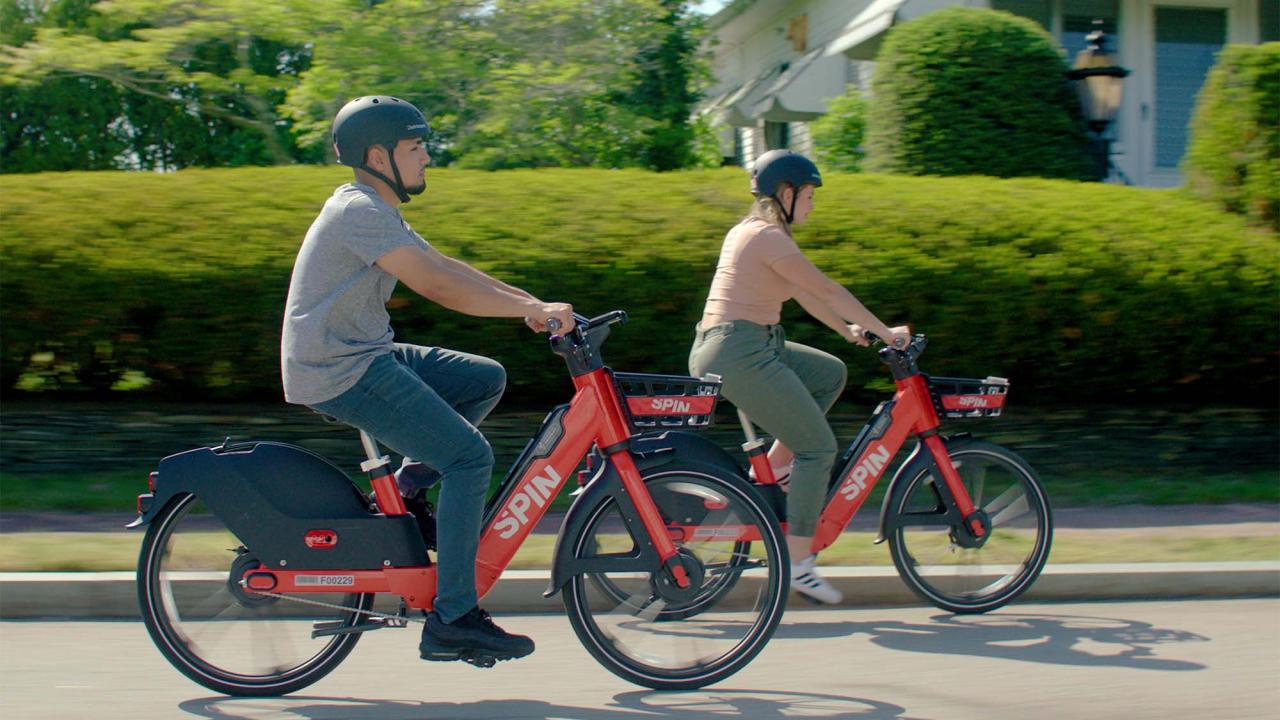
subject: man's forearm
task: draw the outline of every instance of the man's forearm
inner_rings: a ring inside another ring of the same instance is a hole
[[[533,295],[522,289],[514,287],[483,272],[466,263],[453,258],[445,257],[447,267],[454,272],[466,275],[478,281],[494,288],[522,298],[537,299]]]
[[[442,275],[443,281],[419,294],[451,310],[478,317],[524,317],[537,303],[536,299],[526,293],[521,295],[489,282],[482,276],[455,269],[450,265]]]

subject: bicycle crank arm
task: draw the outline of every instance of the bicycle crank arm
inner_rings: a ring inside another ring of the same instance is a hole
[[[311,634],[312,639],[321,637],[351,634],[387,628],[402,628],[407,627],[407,620],[396,618],[382,619],[378,618],[363,623],[347,626],[341,621],[319,622],[314,624]]]

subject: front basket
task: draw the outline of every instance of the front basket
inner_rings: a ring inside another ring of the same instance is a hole
[[[630,373],[614,373],[614,377],[624,401],[632,427],[638,430],[648,430],[657,428],[706,427],[713,423],[721,385],[720,381],[682,376]]]
[[[1001,415],[1009,388],[1009,382],[1006,378],[990,377],[978,379],[942,377],[928,377],[930,393],[938,415],[943,418],[972,418],[995,417]]]

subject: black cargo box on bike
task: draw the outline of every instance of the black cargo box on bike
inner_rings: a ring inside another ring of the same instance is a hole
[[[175,496],[191,492],[201,499],[266,567],[294,570],[371,569],[428,565],[428,559],[413,515],[390,517],[371,511],[368,499],[337,466],[303,448],[275,442],[251,442],[215,448],[200,448],[169,456],[160,462],[152,506],[139,521],[144,525]]]

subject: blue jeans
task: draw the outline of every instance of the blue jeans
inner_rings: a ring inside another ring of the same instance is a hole
[[[395,351],[377,358],[354,386],[335,398],[310,406],[314,409],[365,431],[396,452],[421,462],[441,473],[441,487],[437,512],[437,594],[433,606],[443,621],[452,622],[477,605],[475,566],[483,510],[495,461],[489,443],[475,427],[497,404],[505,389],[506,375],[502,366],[489,358],[439,348],[397,344]]]

